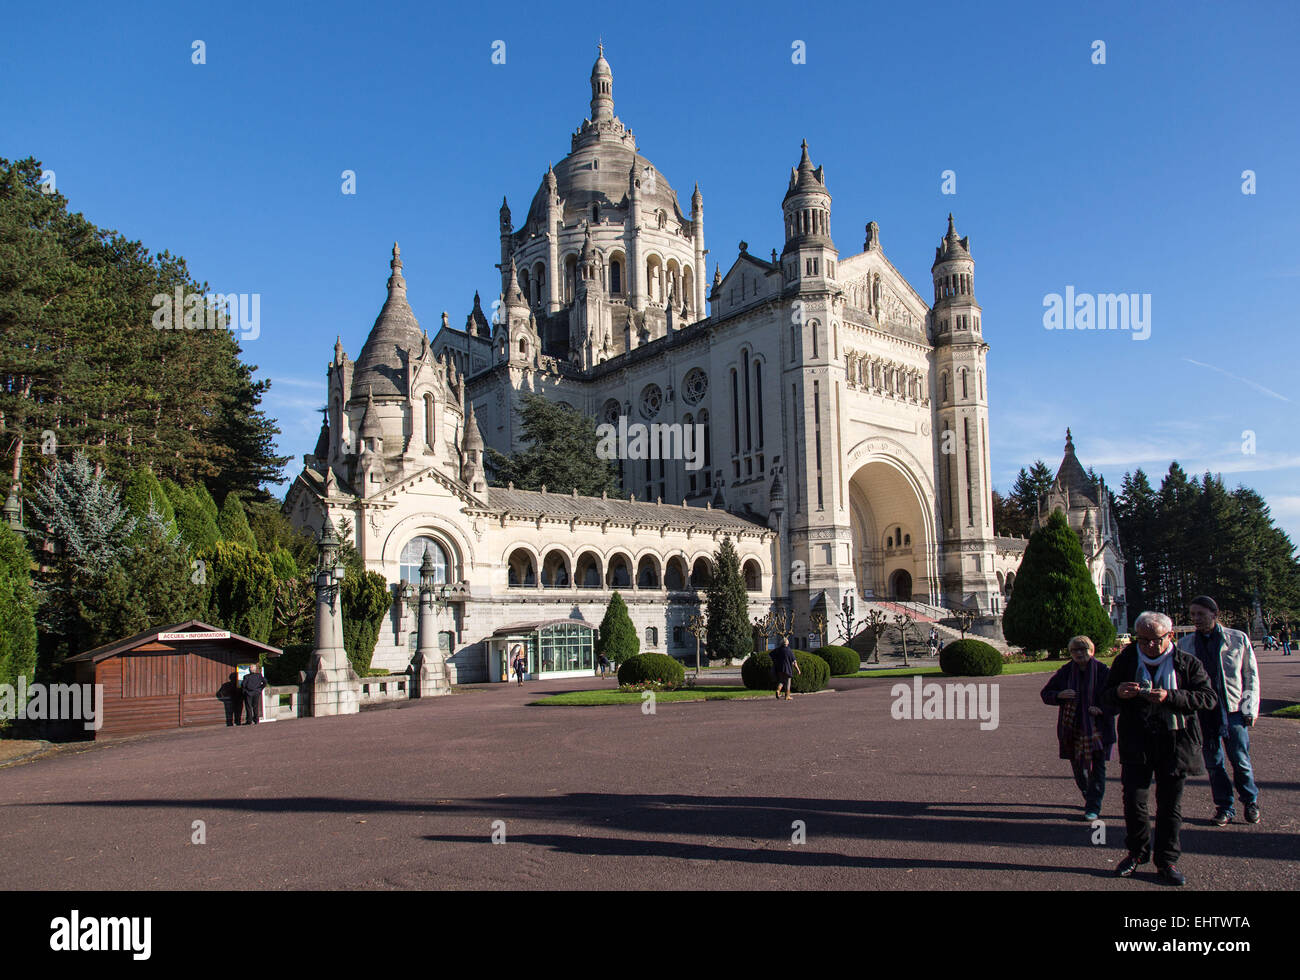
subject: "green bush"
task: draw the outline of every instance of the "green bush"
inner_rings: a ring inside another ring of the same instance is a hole
[[[742,664],[742,683],[745,688],[757,690],[775,690],[776,684],[772,671],[772,661],[770,655],[766,652],[754,651]]]
[[[796,650],[795,654],[801,673],[796,673],[793,680],[792,689],[793,693],[811,693],[824,689],[829,681],[830,673],[830,667],[826,660],[816,654],[804,651]]]
[[[618,668],[618,680],[620,685],[643,683],[649,681],[655,681],[674,687],[683,686],[685,679],[685,670],[680,661],[667,655],[655,653],[637,654],[625,660]]]
[[[819,656],[805,651],[794,650],[799,669],[792,680],[792,693],[810,693],[824,689],[829,679],[830,667],[826,660]],[[776,681],[772,671],[772,660],[769,652],[756,651],[742,663],[742,681],[745,688],[757,690],[776,690]]]
[[[263,671],[267,684],[272,686],[295,685],[299,684],[299,672],[308,671],[314,644],[294,644],[284,647],[279,657],[263,657]]]
[[[861,660],[857,651],[848,647],[833,645],[826,645],[816,649],[815,654],[828,662],[831,676],[838,676],[856,673],[860,670]]]
[[[971,638],[967,638],[948,643],[940,653],[940,667],[944,673],[957,676],[992,676],[1001,674],[1003,670],[1003,658],[998,650],[985,642]]]

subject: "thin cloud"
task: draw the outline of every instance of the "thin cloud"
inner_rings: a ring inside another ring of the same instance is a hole
[[[1189,358],[1183,358],[1186,362],[1216,371],[1253,388],[1267,395],[1285,402],[1291,402],[1289,398],[1251,380],[1234,374],[1216,366],[1197,361]]]

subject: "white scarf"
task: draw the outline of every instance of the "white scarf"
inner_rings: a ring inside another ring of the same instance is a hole
[[[1151,683],[1152,689],[1177,690],[1177,678],[1173,666],[1174,646],[1172,642],[1166,652],[1157,658],[1149,658],[1138,648],[1139,662],[1135,678],[1140,683],[1144,681]],[[1184,721],[1181,715],[1168,710],[1167,699],[1158,706],[1165,709],[1168,726],[1172,729],[1182,729]]]

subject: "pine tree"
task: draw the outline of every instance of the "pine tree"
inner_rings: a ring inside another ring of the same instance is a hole
[[[242,503],[237,493],[231,492],[225,497],[218,522],[218,528],[224,540],[239,543],[255,551],[257,550],[257,541],[249,526]]]
[[[538,395],[524,394],[520,414],[523,439],[530,445],[509,457],[489,448],[484,462],[492,476],[492,486],[502,486],[512,482],[517,489],[538,490],[545,485],[550,491],[567,493],[576,488],[580,495],[598,496],[603,492],[618,493],[618,472],[613,464],[597,455],[596,421],[565,405],[554,403]]]
[[[1069,639],[1077,635],[1088,635],[1099,651],[1107,651],[1114,641],[1116,631],[1099,600],[1097,590],[1088,571],[1078,536],[1070,527],[1063,513],[1056,511],[1030,538],[1003,619],[1003,632],[1008,642],[1028,650],[1045,649],[1055,657],[1067,647]]]
[[[17,685],[19,677],[25,677],[29,683],[34,679],[37,649],[36,616],[38,601],[31,582],[32,557],[22,536],[0,522],[0,684]],[[5,723],[0,718],[0,728]]]
[[[595,653],[598,658],[602,653],[615,666],[638,654],[640,642],[636,629],[631,620],[625,603],[618,591],[614,591],[607,606],[595,644]]]
[[[748,614],[748,600],[737,552],[729,537],[724,537],[721,546],[715,554],[713,575],[707,594],[707,642],[711,657],[724,658],[729,665],[735,659],[747,657],[755,648],[753,630]]]

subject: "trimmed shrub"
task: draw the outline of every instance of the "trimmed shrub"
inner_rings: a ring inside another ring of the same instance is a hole
[[[772,671],[772,661],[770,656],[767,652],[755,651],[742,663],[742,683],[745,688],[756,690],[775,690],[776,684]]]
[[[623,661],[618,670],[619,685],[643,683],[649,681],[657,681],[667,686],[678,687],[685,683],[685,670],[680,661],[664,654],[652,653],[635,655]]]
[[[801,673],[796,673],[793,679],[792,688],[792,693],[811,693],[824,689],[829,680],[830,668],[826,660],[816,654],[796,649],[795,654]]]
[[[862,665],[858,652],[848,647],[833,645],[825,645],[814,651],[815,655],[820,657],[828,663],[831,676],[837,676],[857,673]]]
[[[811,693],[823,689],[829,680],[830,668],[826,660],[815,654],[804,651],[794,650],[800,670],[793,678],[792,693]],[[772,660],[769,652],[756,651],[742,663],[742,682],[746,688],[756,690],[776,690],[776,682],[772,670]]]
[[[940,653],[940,667],[944,673],[957,676],[994,676],[1002,673],[1004,661],[1000,652],[991,645],[976,639],[967,638],[948,643]]]

